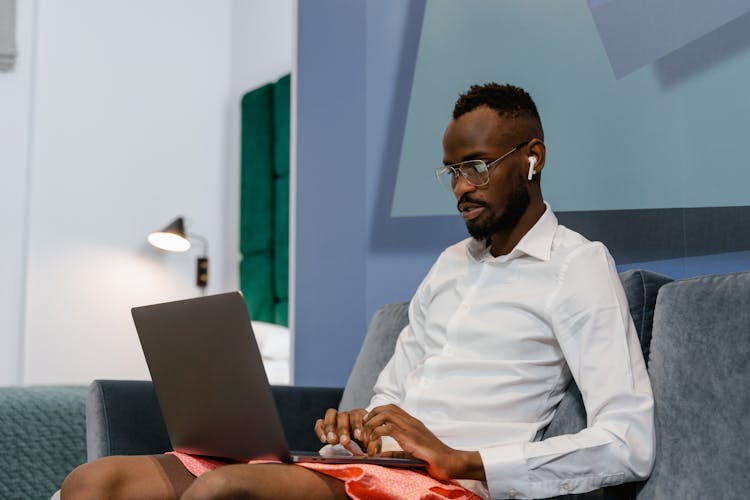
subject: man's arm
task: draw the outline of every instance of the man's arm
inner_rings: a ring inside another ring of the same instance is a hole
[[[417,365],[422,362],[425,356],[424,340],[425,336],[424,331],[426,303],[429,299],[430,287],[430,280],[438,264],[435,264],[420,285],[410,303],[408,312],[409,322],[399,335],[391,358],[379,375],[373,389],[374,395],[368,406],[368,411],[377,406],[389,404],[398,404],[402,401],[404,394],[404,382]]]
[[[558,286],[548,302],[546,311],[571,372],[581,391],[587,412],[588,427],[576,434],[559,436],[540,441],[511,444],[480,450],[492,497],[538,498],[589,491],[603,486],[647,478],[652,468],[655,454],[654,446],[653,397],[635,328],[629,313],[627,302],[611,258],[602,244],[592,243],[572,253],[558,280]]]
[[[443,480],[463,478],[485,481],[485,474],[480,454],[475,451],[468,451],[453,449],[438,439],[423,423],[395,405],[378,406],[362,417],[364,440],[368,454],[389,457],[417,458],[428,463],[428,471],[431,476]],[[389,436],[397,441],[403,451],[381,453],[381,440],[382,436]]]
[[[315,431],[321,442],[327,444],[340,444],[351,451],[353,442],[369,455],[402,458],[418,458],[428,463],[428,471],[433,477],[446,480],[459,478],[485,480],[485,475],[480,452],[453,449],[441,441],[418,420],[396,405],[390,404],[385,406],[378,406],[369,412],[361,408],[342,413],[330,408],[323,419],[316,421]],[[391,451],[381,452],[383,436],[388,436],[397,441],[402,451]]]
[[[403,382],[414,366],[424,358],[424,349],[421,342],[425,315],[425,304],[429,291],[429,282],[437,264],[428,272],[409,305],[409,322],[399,335],[392,357],[381,372],[374,387],[374,395],[368,408],[389,404],[399,404],[403,396]],[[348,445],[352,437],[362,445],[362,449],[366,452],[370,442],[364,437],[362,420],[368,409],[354,409],[347,412],[340,412],[334,409],[329,409],[323,418],[315,422],[315,432],[322,443]],[[379,451],[381,438],[373,438]]]
[[[410,323],[402,331],[397,341],[393,356],[381,372],[376,382],[374,389],[375,394],[370,403],[369,409],[389,404],[393,405],[401,403],[403,395],[403,382],[414,364],[420,360],[424,352],[416,338]],[[375,436],[363,431],[364,424],[363,419],[369,410],[360,408],[344,412],[332,408],[327,410],[324,418],[317,420],[315,424],[315,433],[323,444],[340,444],[347,448],[353,438],[363,450],[371,455],[381,452],[381,436]],[[410,321],[413,316],[414,300],[410,306]]]

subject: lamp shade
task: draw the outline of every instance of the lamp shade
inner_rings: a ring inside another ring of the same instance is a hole
[[[169,251],[182,252],[187,251],[191,245],[186,236],[184,228],[184,222],[182,217],[178,217],[168,225],[160,231],[149,234],[147,238],[150,244],[158,248]]]

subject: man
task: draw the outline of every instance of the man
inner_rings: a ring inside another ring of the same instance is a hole
[[[429,475],[439,480],[457,480],[467,494],[497,498],[536,498],[589,491],[600,486],[647,478],[654,461],[653,397],[635,330],[612,259],[605,247],[559,225],[541,193],[540,180],[546,157],[542,126],[535,106],[526,91],[509,85],[474,86],[459,98],[443,138],[444,166],[437,171],[452,189],[471,237],[443,251],[410,302],[409,324],[399,336],[393,356],[380,375],[369,408],[340,413],[332,409],[314,425],[321,442],[351,448],[354,441],[370,454],[407,454],[427,461]],[[153,457],[113,457],[82,466],[70,475],[63,488],[63,498],[198,498],[346,498],[344,483],[329,472],[282,464],[242,464],[219,467],[194,479],[188,470],[198,471],[188,457],[163,456]],[[539,440],[572,377],[577,381],[587,407],[588,427],[577,434]],[[401,485],[417,482],[417,472],[404,472]]]

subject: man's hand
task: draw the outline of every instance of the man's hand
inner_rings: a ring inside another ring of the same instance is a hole
[[[324,419],[317,419],[315,426],[315,433],[323,444],[340,444],[348,449],[353,438],[362,444],[362,449],[365,450],[368,444],[364,439],[364,434],[363,417],[368,413],[363,409],[355,409],[348,412],[339,412],[335,409],[331,408],[326,411]]]
[[[360,419],[364,422],[364,439],[360,439],[365,445],[369,456],[380,454],[381,436],[390,436],[398,442],[404,452],[384,452],[382,456],[417,458],[427,462],[430,475],[439,479],[456,479],[460,478],[484,480],[486,479],[481,457],[478,452],[455,450],[441,441],[421,422],[396,405],[391,404],[377,407]]]

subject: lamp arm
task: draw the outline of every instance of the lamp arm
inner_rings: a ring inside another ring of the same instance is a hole
[[[203,248],[202,255],[204,256],[208,256],[208,242],[207,238],[203,237],[203,236],[191,233],[187,234],[188,239],[193,240],[200,242]]]

